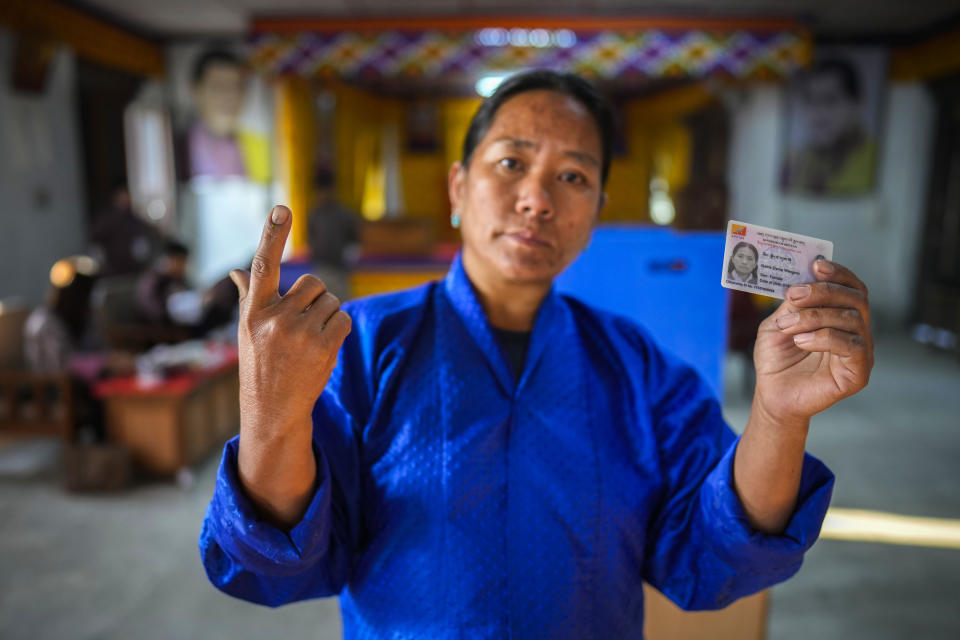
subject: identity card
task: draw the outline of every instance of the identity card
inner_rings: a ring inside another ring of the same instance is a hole
[[[737,221],[730,221],[727,228],[721,285],[727,288],[784,299],[786,290],[790,285],[816,281],[813,272],[813,262],[820,257],[832,261],[833,242]]]

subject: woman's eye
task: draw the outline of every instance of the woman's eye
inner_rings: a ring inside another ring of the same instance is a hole
[[[513,170],[519,168],[519,162],[514,158],[508,157],[500,160],[498,164],[504,168],[509,170]]]
[[[565,172],[560,175],[560,180],[567,183],[574,184],[581,184],[585,182],[585,180],[582,174],[575,172]]]

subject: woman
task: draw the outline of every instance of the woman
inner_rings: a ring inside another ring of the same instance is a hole
[[[101,441],[104,436],[103,406],[91,393],[91,386],[99,379],[109,374],[129,372],[133,366],[133,358],[129,354],[108,351],[98,344],[97,336],[89,330],[91,317],[90,299],[98,274],[98,264],[89,256],[73,256],[56,261],[50,272],[50,287],[47,292],[45,304],[34,309],[26,319],[23,329],[24,360],[29,371],[39,374],[68,374],[72,380],[74,434],[82,442]]]
[[[28,369],[36,373],[53,374],[67,372],[84,342],[89,342],[88,328],[90,317],[90,297],[97,275],[97,265],[91,258],[84,256],[73,256],[56,261],[50,272],[50,287],[47,292],[45,303],[32,311],[24,324],[24,358]]]
[[[463,158],[448,174],[453,223],[461,226],[464,246],[444,282],[339,306],[318,280],[305,276],[281,299],[277,294],[279,262],[292,217],[285,207],[273,209],[250,273],[233,272],[241,297],[241,434],[227,448],[201,536],[201,555],[212,583],[231,595],[270,605],[340,593],[346,637],[415,637],[618,638],[641,634],[643,613],[641,580],[647,580],[685,608],[715,608],[794,574],[819,529],[833,483],[831,472],[803,452],[809,416],[864,386],[872,357],[865,296],[853,274],[838,265],[822,263],[821,282],[800,286],[761,329],[757,350],[758,387],[749,425],[738,441],[722,420],[719,405],[695,372],[665,355],[637,325],[555,293],[551,281],[584,248],[602,207],[611,146],[610,113],[592,88],[576,76],[537,72],[513,77],[479,108],[465,140]]]
[[[743,241],[736,244],[733,250],[732,255],[728,263],[727,274],[728,279],[732,281],[750,284],[757,284],[757,276],[758,254],[756,247],[748,242]]]

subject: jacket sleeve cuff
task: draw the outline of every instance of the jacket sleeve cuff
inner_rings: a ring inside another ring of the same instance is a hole
[[[215,539],[221,548],[240,565],[257,574],[279,576],[300,573],[326,554],[330,538],[331,491],[329,470],[325,456],[313,445],[317,466],[317,486],[308,507],[301,520],[289,530],[278,528],[261,517],[244,493],[237,473],[237,458],[238,436],[226,443],[218,472],[214,494],[207,515]]]
[[[835,477],[821,461],[808,454],[804,454],[800,485],[795,510],[782,534],[772,535],[752,529],[742,504],[733,487],[733,464],[739,437],[729,448],[714,470],[706,477],[701,493],[700,508],[703,523],[714,529],[715,535],[708,535],[718,557],[734,566],[749,567],[745,572],[769,575],[776,580],[785,579],[797,571],[801,565],[804,553],[812,546],[818,537],[831,498]]]

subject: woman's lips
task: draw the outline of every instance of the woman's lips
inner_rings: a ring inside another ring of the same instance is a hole
[[[525,246],[538,247],[551,247],[550,243],[541,237],[531,232],[524,232],[507,232],[503,234],[513,240]]]

